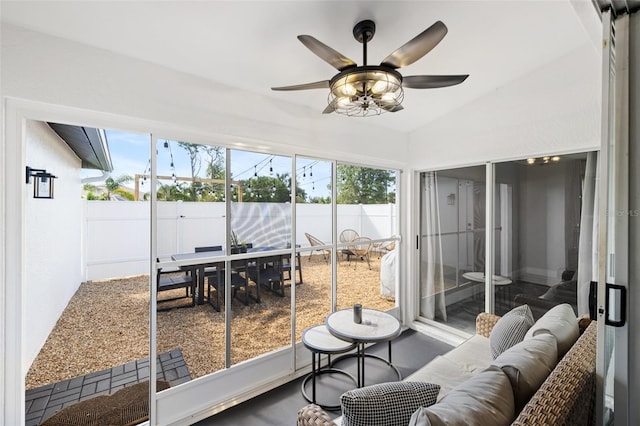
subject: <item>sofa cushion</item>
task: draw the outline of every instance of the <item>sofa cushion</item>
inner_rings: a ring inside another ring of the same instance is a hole
[[[406,426],[413,412],[420,406],[429,406],[435,403],[440,387],[439,385],[427,383],[402,381],[377,384],[345,392],[340,398],[343,416],[342,421],[342,426],[368,426],[372,425],[399,426]]]
[[[438,403],[429,407],[419,407],[410,418],[409,426],[483,426],[490,425],[494,426],[509,425],[515,417],[513,393],[509,380],[503,371],[499,367],[491,366],[483,371],[478,373],[451,391]]]
[[[579,331],[578,320],[571,305],[565,303],[555,306],[545,313],[526,333],[525,340],[539,334],[545,333],[553,335],[556,339],[558,354],[558,358],[562,358],[579,337]]]
[[[468,379],[474,374],[474,371],[466,369],[458,364],[453,362],[445,356],[438,356],[405,379],[408,381],[436,383],[441,386],[437,399],[439,400],[456,386]],[[487,363],[484,368],[489,364]]]
[[[516,413],[519,413],[532,396],[542,384],[555,367],[557,360],[557,351],[555,337],[549,334],[544,333],[523,341],[510,348],[494,360],[493,365],[500,367],[510,380],[514,395]]]
[[[458,346],[442,356],[466,370],[473,372],[479,372],[487,367],[493,359],[490,353],[489,339],[481,335],[475,334]]]
[[[494,359],[506,350],[523,340],[527,332],[535,321],[532,313],[528,305],[522,305],[512,309],[499,319],[492,330],[489,338],[491,355]]]

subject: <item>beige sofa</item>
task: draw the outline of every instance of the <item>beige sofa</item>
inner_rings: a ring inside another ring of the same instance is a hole
[[[596,323],[586,318],[578,319],[580,336],[556,365],[546,379],[520,411],[515,413],[512,425],[591,425],[593,420],[595,396]],[[408,377],[404,381],[436,383],[441,386],[438,402],[456,386],[465,387],[464,382],[489,366],[493,360],[490,354],[489,343],[490,332],[501,317],[481,312],[476,319],[476,335],[446,354],[437,357],[422,368]],[[330,416],[316,405],[311,404],[302,408],[298,414],[298,426],[333,426],[341,424],[341,418],[333,420]]]

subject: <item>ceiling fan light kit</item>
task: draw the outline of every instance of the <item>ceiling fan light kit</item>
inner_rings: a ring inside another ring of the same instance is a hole
[[[402,86],[402,76],[394,70],[381,67],[357,67],[342,72],[333,78],[330,83],[330,92],[328,98],[328,106],[325,112],[335,112],[351,116],[362,116],[377,115],[387,111],[394,111],[402,108],[401,104],[404,97],[404,92]]]
[[[285,91],[329,88],[328,105],[322,113],[330,113],[334,112],[346,115],[363,117],[381,114],[385,112],[396,112],[403,109],[404,87],[420,89],[444,87],[462,83],[469,75],[425,75],[404,77],[395,69],[412,64],[434,48],[447,33],[447,28],[442,22],[438,21],[388,56],[377,66],[367,66],[367,45],[375,33],[375,23],[368,19],[355,25],[353,29],[354,38],[363,45],[363,65],[359,66],[353,61],[311,36],[301,35],[297,38],[315,54],[337,69],[339,73],[329,80],[283,87],[275,87],[271,90]]]

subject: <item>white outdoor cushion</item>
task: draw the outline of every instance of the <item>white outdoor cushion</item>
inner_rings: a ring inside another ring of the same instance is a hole
[[[501,317],[492,329],[489,339],[490,344],[491,356],[495,359],[503,352],[516,344],[521,342],[524,338],[526,333],[535,322],[533,315],[528,305],[522,305],[514,308]]]
[[[521,342],[502,353],[492,364],[500,367],[509,378],[514,394],[516,414],[519,413],[533,395],[543,383],[554,368],[557,362],[557,350],[555,337],[547,333],[543,333]]]
[[[525,340],[542,333],[552,334],[556,338],[558,355],[558,359],[562,358],[565,354],[579,338],[579,330],[578,321],[571,305],[565,303],[555,306],[544,314],[528,331],[525,336]]]
[[[451,361],[447,358],[443,356],[437,356],[425,366],[421,368],[405,379],[408,381],[434,383],[440,385],[440,392],[437,398],[438,401],[452,389],[472,376],[474,372],[470,371]]]
[[[492,366],[475,375],[451,391],[438,403],[429,407],[420,407],[413,414],[409,422],[409,426],[493,426],[509,425],[515,416],[513,392],[508,378],[500,368]]]
[[[476,334],[471,337],[455,348],[441,356],[458,365],[462,368],[468,371],[474,372],[482,370],[489,366],[493,359],[491,356],[489,346],[489,339],[481,335]]]

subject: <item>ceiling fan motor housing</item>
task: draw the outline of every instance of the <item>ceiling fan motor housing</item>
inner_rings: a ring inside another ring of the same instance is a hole
[[[375,33],[375,23],[371,20],[364,20],[359,22],[354,26],[353,31],[353,35],[356,40],[361,43],[368,42],[372,39]]]

